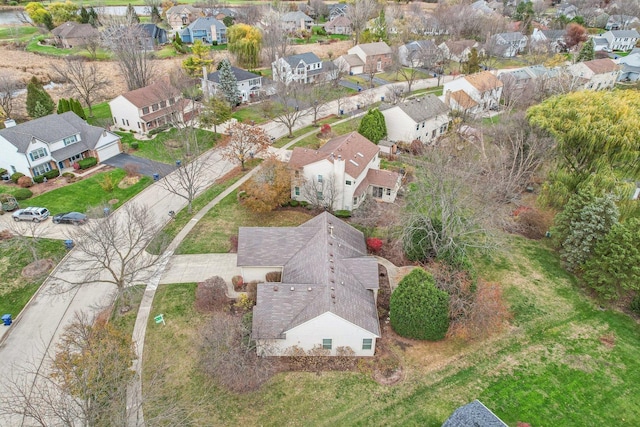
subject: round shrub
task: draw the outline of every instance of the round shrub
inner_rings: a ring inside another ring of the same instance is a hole
[[[83,159],[78,162],[80,169],[86,169],[96,165],[97,163],[97,158],[93,157],[88,157],[84,159]]]
[[[435,341],[443,339],[447,332],[449,325],[449,316],[448,312],[449,300],[449,295],[445,292],[436,288],[434,278],[422,269],[416,268],[401,280],[397,288],[393,291],[390,301],[390,323],[395,332],[402,336],[415,339]]]
[[[350,218],[351,216],[351,211],[349,210],[336,210],[334,213],[335,216],[339,218]]]
[[[130,148],[134,150],[138,150],[139,148],[139,143],[137,142],[131,142],[130,147]]]
[[[33,186],[34,183],[31,177],[26,176],[22,176],[17,180],[17,184],[21,187],[24,188],[28,188],[32,186]]]
[[[16,200],[25,200],[33,196],[33,195],[32,191],[26,188],[21,188],[14,191],[13,196],[14,196]]]
[[[289,204],[291,207],[295,207],[299,206],[299,202],[296,200],[291,200],[290,199]]]
[[[19,179],[20,178],[26,175],[20,172],[16,172],[10,176],[10,179],[15,183],[17,183]]]
[[[630,304],[630,308],[632,312],[633,312],[637,315],[640,315],[640,294],[638,295],[636,295],[632,300]]]
[[[244,281],[242,276],[238,275],[232,277],[232,282],[234,289],[236,292],[240,292],[243,290],[244,286]]]

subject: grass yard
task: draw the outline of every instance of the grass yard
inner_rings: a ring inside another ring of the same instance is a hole
[[[271,119],[269,117],[265,117],[264,112],[260,108],[260,104],[255,104],[242,107],[238,109],[232,113],[232,117],[236,119],[240,122],[248,123],[252,121],[258,124],[266,122]]]
[[[335,136],[343,135],[350,132],[357,131],[362,117],[358,117],[339,124],[332,125],[332,131]],[[316,149],[320,147],[322,141],[315,133],[304,138],[295,145],[297,147],[305,147],[312,148]]]
[[[89,112],[88,108],[84,108],[85,114],[87,117],[87,122],[92,125],[99,126],[104,124],[105,120],[111,123],[112,117],[110,107],[108,102],[103,102],[92,106],[93,117],[89,117]]]
[[[34,36],[39,33],[39,29],[37,27],[20,25],[13,25],[0,28],[0,41],[7,42],[26,42],[30,40]]]
[[[131,132],[114,132],[121,137],[121,141],[126,145],[130,153],[137,156],[169,164],[173,164],[176,159],[180,159],[185,157],[186,150],[180,141],[182,139],[177,128],[172,128],[169,130],[156,134],[154,139],[150,140],[138,140]],[[213,147],[220,135],[206,130],[196,129],[196,137],[200,151],[206,151]],[[137,142],[138,148],[134,150],[131,145]]]
[[[191,231],[177,248],[175,254],[225,253],[229,252],[231,248],[230,238],[237,235],[239,226],[272,226],[276,227],[287,226],[297,226],[311,218],[313,214],[292,210],[281,210],[265,213],[254,213],[237,203],[237,192],[234,191],[206,214]]]
[[[40,45],[40,41],[47,38],[44,36],[38,36],[31,39],[27,44],[25,51],[52,56],[59,56],[78,55],[90,58],[90,54],[86,49],[80,48],[75,48],[69,49],[63,48],[59,48],[49,45]],[[99,49],[96,55],[96,59],[101,60],[111,58],[111,53],[105,50]]]
[[[640,340],[638,323],[621,313],[600,309],[577,288],[574,278],[563,270],[556,255],[540,243],[507,235],[509,246],[503,253],[482,260],[480,270],[484,277],[501,283],[513,315],[510,328],[488,339],[467,342],[451,339],[436,343],[414,342],[394,350],[402,357],[406,379],[396,386],[382,386],[373,381],[365,368],[360,372],[285,373],[277,375],[259,391],[242,395],[233,394],[219,388],[203,374],[198,364],[198,328],[207,318],[194,310],[195,284],[161,286],[156,296],[152,313],[165,313],[167,327],[150,322],[145,345],[145,379],[164,359],[165,386],[160,392],[168,399],[178,399],[181,408],[192,411],[194,425],[330,425],[440,426],[455,408],[478,398],[510,426],[522,421],[535,426],[635,426],[640,418],[640,390],[636,386],[640,380],[640,361],[637,357]],[[159,408],[146,405],[145,410],[152,414]],[[180,353],[179,359],[167,356]]]
[[[139,182],[127,188],[119,188],[118,184],[127,174],[119,168],[111,171],[99,173],[75,183],[45,193],[20,202],[20,206],[42,206],[48,208],[52,214],[71,211],[86,212],[88,208],[104,204],[111,200],[116,199],[119,201],[111,206],[115,209],[147,187],[153,180],[149,177],[141,177]],[[101,185],[110,178],[115,184],[113,190],[109,192],[105,191]]]
[[[0,243],[0,275],[2,279],[0,283],[0,314],[11,314],[15,318],[43,282],[46,276],[30,280],[25,278],[21,274],[22,269],[33,261],[32,253],[28,246],[19,239],[15,238]],[[56,263],[64,256],[66,249],[61,241],[48,239],[38,239],[35,245],[40,259],[51,259]]]

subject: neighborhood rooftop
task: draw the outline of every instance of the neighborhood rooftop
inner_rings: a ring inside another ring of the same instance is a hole
[[[439,98],[432,94],[428,94],[420,98],[415,98],[401,102],[395,105],[391,104],[385,104],[380,107],[381,111],[391,108],[398,107],[414,121],[418,123],[435,117],[439,115],[445,115],[449,113],[449,109]]]
[[[167,81],[160,81],[145,87],[134,90],[121,95],[134,105],[139,108],[145,107],[161,101],[165,101],[169,97],[169,92],[173,89]]]

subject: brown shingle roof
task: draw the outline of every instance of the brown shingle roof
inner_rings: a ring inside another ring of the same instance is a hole
[[[177,96],[178,92],[166,82],[161,81],[142,88],[137,89],[126,93],[122,95],[134,105],[139,108],[151,105],[173,97]]]
[[[458,105],[465,109],[469,109],[474,107],[479,104],[471,98],[467,93],[462,90],[458,90],[450,94],[451,99],[455,100]]]
[[[322,160],[326,160],[332,163],[337,159],[341,159],[345,161],[345,172],[352,177],[356,178],[361,174],[372,159],[376,156],[379,151],[378,147],[366,138],[357,132],[353,132],[334,138],[330,140],[318,150],[296,147],[293,151],[289,163],[292,168],[300,168],[305,166]]]
[[[400,175],[395,172],[384,170],[369,169],[365,178],[358,186],[354,192],[354,197],[358,197],[364,193],[365,193],[369,186],[371,185],[384,188],[397,189],[400,181]]]
[[[467,76],[465,78],[468,82],[481,92],[503,86],[503,84],[494,74],[489,71],[482,72]]]
[[[52,30],[51,33],[55,36],[62,38],[87,38],[98,35],[100,33],[92,25],[88,24],[83,24],[75,22],[69,21],[60,25]]]
[[[390,54],[392,51],[390,47],[384,42],[375,42],[371,43],[367,43],[358,45],[364,53],[368,56],[384,54]]]
[[[451,53],[457,56],[461,55],[464,51],[464,50],[468,48],[472,48],[476,43],[475,41],[471,40],[461,40],[457,41],[449,41],[445,42],[445,44]]]
[[[609,72],[618,71],[619,67],[615,62],[607,58],[602,59],[597,59],[589,61],[585,61],[584,64],[586,66],[590,69],[596,74],[601,74]]]
[[[363,234],[359,231],[330,214],[325,212],[298,227],[292,228],[239,228],[238,262],[250,261],[255,254],[255,262],[242,265],[283,267],[281,283],[267,283],[259,285],[253,319],[253,338],[282,338],[287,331],[325,313],[330,312],[378,336],[380,332],[373,290],[378,288],[377,262],[374,258],[366,256],[366,248]],[[257,253],[250,253],[254,248],[263,248]],[[277,240],[269,240],[270,235]]]
[[[326,24],[325,23],[325,28],[346,27],[352,26],[351,25],[351,20],[348,18],[344,16],[338,16]]]

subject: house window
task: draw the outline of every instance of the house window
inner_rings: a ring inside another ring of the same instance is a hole
[[[78,139],[76,135],[74,135],[70,137],[64,139],[63,142],[65,146],[72,144],[78,141]]]
[[[332,339],[323,339],[323,345],[322,343],[323,349],[325,349],[332,350]]]
[[[46,148],[39,148],[31,152],[30,153],[30,157],[32,161],[45,157],[48,154]]]
[[[317,179],[318,183],[322,183],[323,181],[323,177],[322,175],[318,175]]]
[[[352,181],[350,180],[346,180],[345,184],[347,185],[351,185],[352,183]]]
[[[426,127],[425,126],[425,122],[422,123],[422,128]]]
[[[169,98],[169,105],[173,105],[175,103],[175,99],[173,98]]]
[[[145,115],[149,113],[149,107],[144,107],[142,110],[143,114],[145,114]]]
[[[117,118],[114,116],[113,118],[114,124],[117,124]]]
[[[140,122],[137,123],[138,129],[142,128],[141,127]]]
[[[43,175],[45,173],[51,170],[51,167],[49,163],[44,163],[46,164],[39,165],[32,168],[33,174],[35,176]]]
[[[362,350],[371,350],[372,348],[372,341],[374,341],[370,338],[364,338],[362,344]]]
[[[377,71],[382,71],[382,63],[381,59],[378,59],[377,64]]]
[[[126,125],[129,126],[129,122],[130,121],[126,120]]]
[[[420,126],[419,122],[416,126],[416,130],[419,130]]]
[[[153,104],[152,107],[152,111],[154,111],[154,112],[158,110],[159,109],[159,105],[156,103],[157,104]]]
[[[323,199],[323,192],[321,191],[317,191],[317,199],[320,201],[324,200]]]
[[[165,108],[167,104],[166,105],[166,101],[161,101],[160,106],[161,108]]]
[[[12,173],[16,173],[17,171],[14,165],[11,165],[10,167],[12,171]]]
[[[294,189],[294,192],[295,196],[300,196],[300,188],[296,186]]]
[[[383,188],[379,187],[373,187],[373,192],[372,190],[373,196],[373,197],[377,198],[381,198],[383,195]]]
[[[123,117],[122,121],[122,125],[125,125],[125,120]]]
[[[386,189],[386,192],[387,196],[391,196],[391,189],[387,188],[389,189]]]
[[[433,139],[436,135],[436,131],[438,130],[434,129],[432,132],[432,137]]]

